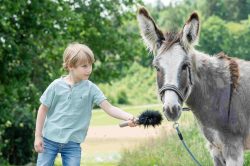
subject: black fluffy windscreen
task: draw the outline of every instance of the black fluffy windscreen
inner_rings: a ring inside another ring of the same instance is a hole
[[[154,128],[156,125],[160,125],[163,119],[161,113],[158,112],[160,111],[149,110],[147,110],[143,112],[139,115],[138,120],[138,122],[136,122],[140,125],[143,125],[145,127],[153,126]]]

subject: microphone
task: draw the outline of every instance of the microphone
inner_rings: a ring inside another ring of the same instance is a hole
[[[142,125],[145,127],[143,128],[148,128],[150,126],[156,127],[154,126],[159,125],[160,125],[163,119],[161,113],[158,112],[160,111],[151,110],[147,110],[143,112],[135,119],[135,123],[138,125]],[[130,121],[126,121],[119,124],[120,127],[124,127],[128,126],[128,122]]]

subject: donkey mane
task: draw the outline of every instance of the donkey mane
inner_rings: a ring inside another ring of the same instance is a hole
[[[224,59],[229,61],[229,69],[231,77],[232,84],[234,89],[236,89],[239,83],[238,84],[239,80],[239,68],[237,62],[236,63],[235,58],[232,58],[227,55],[223,52],[219,52],[221,53],[218,53],[217,57],[220,59]]]
[[[180,33],[178,32],[166,32],[164,35],[165,40],[163,42],[162,40],[163,46],[163,47],[161,51],[165,51],[169,49],[173,44],[180,42]]]

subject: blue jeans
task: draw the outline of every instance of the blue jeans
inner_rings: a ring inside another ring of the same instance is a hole
[[[58,153],[61,153],[62,160],[63,166],[80,166],[81,156],[81,148],[79,143],[71,142],[70,140],[68,143],[62,144],[64,143],[59,143],[43,138],[44,144],[44,150],[43,152],[38,154],[37,165],[38,166],[53,166],[54,164],[55,159]]]

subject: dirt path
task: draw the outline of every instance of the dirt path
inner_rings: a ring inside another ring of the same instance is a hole
[[[85,141],[82,145],[83,152],[86,156],[84,158],[88,160],[103,161],[116,161],[120,159],[120,155],[122,151],[128,149],[132,149],[142,144],[143,142],[148,141],[160,136],[162,134],[169,134],[173,132],[171,124],[164,124],[155,128],[151,127],[150,128],[138,127],[131,128],[129,127],[120,128],[118,125],[112,126],[96,126],[90,127],[88,133],[87,137]]]
[[[154,128],[153,127],[145,128],[141,126],[136,127],[132,128],[128,127],[121,128],[117,125],[113,126],[114,125],[108,126],[98,126],[90,127],[88,133],[87,139],[116,139],[135,138],[141,138],[154,137],[158,136],[163,132],[165,131],[166,133],[172,130],[172,126],[170,124],[166,124],[164,125],[158,126]]]

